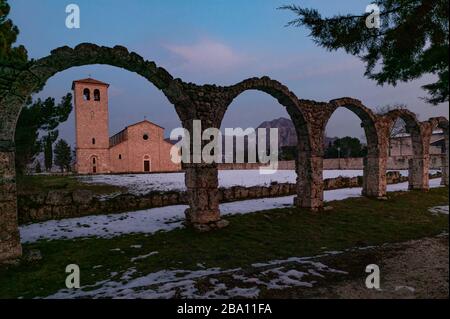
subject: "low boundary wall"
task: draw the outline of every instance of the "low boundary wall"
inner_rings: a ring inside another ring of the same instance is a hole
[[[54,190],[44,193],[18,195],[18,208],[19,224],[47,221],[47,220],[68,218],[102,214],[119,213],[167,206],[187,204],[187,195],[185,191],[151,192],[145,195],[139,196],[131,194],[121,194],[114,197],[101,199],[95,196],[93,192],[86,190],[65,191],[59,190]],[[260,198],[281,197],[296,194],[296,184],[286,183],[274,183],[269,186],[257,186],[249,187],[237,186],[219,189],[219,201],[223,203]],[[362,176],[356,177],[339,177],[324,180],[324,186],[326,190],[358,187],[362,187]],[[406,176],[401,176],[399,172],[388,172],[387,177],[388,184],[404,182],[408,180]],[[432,176],[432,178],[440,177],[439,173]]]

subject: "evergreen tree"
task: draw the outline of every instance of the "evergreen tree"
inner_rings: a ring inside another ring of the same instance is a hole
[[[43,138],[44,142],[44,159],[46,171],[51,171],[51,170],[53,166],[53,144],[57,139],[60,133],[56,130],[51,132]]]
[[[42,173],[42,169],[39,160],[36,164],[35,169],[35,173],[40,174],[38,173]]]
[[[54,98],[48,98],[43,101],[39,99],[33,103],[30,98],[27,103],[23,108],[19,117],[15,133],[16,155],[16,169],[19,174],[23,173],[27,165],[34,160],[35,156],[43,150],[46,151],[46,170],[51,162],[50,147],[56,141],[58,133],[55,130],[59,124],[65,122],[72,110],[72,95],[69,93],[61,99],[60,103],[56,105]],[[42,138],[38,137],[43,134]],[[50,140],[47,139],[50,135]]]
[[[35,156],[44,148],[49,150],[49,144],[46,137],[55,133],[50,134],[61,123],[66,121],[72,109],[72,95],[69,94],[64,97],[59,105],[55,106],[55,99],[49,98],[44,101],[38,99],[34,104],[30,98],[21,111],[17,124],[15,133],[16,157],[16,167],[19,174],[24,172],[27,165],[34,160]],[[24,46],[13,46],[16,42],[19,31],[17,27],[8,17],[10,13],[10,7],[7,0],[0,0],[0,99],[2,92],[8,92],[18,73],[28,65],[28,59],[27,52]],[[41,133],[45,135],[43,139],[38,139]],[[47,152],[49,161],[51,152]]]
[[[329,18],[323,18],[317,10],[291,5],[280,7],[292,11],[299,17],[287,24],[291,26],[304,26],[310,30],[310,35],[317,44],[331,51],[343,49],[348,53],[360,57],[366,64],[365,76],[376,81],[379,85],[388,84],[395,85],[399,82],[407,82],[421,77],[426,74],[433,74],[438,76],[438,81],[422,86],[430,94],[425,100],[434,105],[449,101],[449,66],[448,62],[449,48],[449,8],[447,0],[377,0],[372,2],[380,8],[380,28],[368,28],[366,22],[373,17],[372,12],[359,15],[339,15]]]
[[[61,139],[56,143],[54,152],[55,154],[55,163],[61,170],[62,173],[65,169],[66,171],[70,171],[71,164],[72,160],[72,152],[70,147],[66,141],[62,139]]]
[[[367,148],[361,144],[360,139],[347,136],[348,137],[341,138],[334,141],[325,151],[325,158],[352,158],[365,157],[367,154]]]
[[[279,159],[283,161],[289,161],[296,160],[298,156],[297,146],[282,146],[279,153]]]
[[[16,41],[19,33],[17,26],[15,26],[11,20],[7,18],[7,17],[10,12],[10,7],[6,0],[0,0],[0,66],[7,65],[16,67],[20,65],[24,65],[27,61],[27,52],[24,46],[13,47],[13,45]]]
[[[10,91],[17,76],[21,71],[25,69],[28,64],[27,52],[24,46],[14,46],[19,32],[18,28],[13,23],[10,19],[7,18],[10,12],[10,7],[6,0],[0,0],[0,100],[5,93]]]

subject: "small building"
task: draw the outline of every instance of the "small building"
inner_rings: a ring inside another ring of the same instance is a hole
[[[409,160],[413,157],[412,140],[410,133],[400,133],[390,139],[390,143],[388,163],[388,167],[398,169],[409,169]],[[431,136],[429,153],[430,155],[430,168],[435,169],[441,169],[443,161],[445,160],[445,140],[443,130],[435,130]]]
[[[390,139],[390,150],[389,156],[395,157],[402,156],[411,156],[413,155],[411,134],[407,133],[400,133]],[[432,134],[430,142],[430,155],[439,155],[445,153],[445,147],[444,134],[442,130],[435,130]]]
[[[76,172],[81,174],[130,173],[172,172],[181,170],[181,165],[172,162],[170,154],[173,144],[164,139],[164,128],[158,125],[146,120],[130,125],[110,138],[109,130],[108,93],[109,84],[90,78],[78,80],[73,82],[72,88],[74,92],[76,139]]]

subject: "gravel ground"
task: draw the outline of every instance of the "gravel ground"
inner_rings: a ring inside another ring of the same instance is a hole
[[[449,299],[449,249],[448,234],[445,235],[397,244],[389,245],[374,249],[371,253],[372,257],[380,268],[381,285],[380,290],[368,290],[365,285],[365,275],[336,283],[326,288],[319,287],[311,297],[322,298],[365,299]]]

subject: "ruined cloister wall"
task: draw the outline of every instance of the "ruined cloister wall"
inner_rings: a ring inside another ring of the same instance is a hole
[[[357,158],[329,158],[323,159],[323,170],[363,170],[364,166],[364,158],[361,157]],[[409,170],[409,160],[412,156],[392,156],[387,158],[386,167],[387,170]],[[218,165],[218,170],[258,170],[262,165],[258,163],[224,163]],[[429,168],[432,169],[441,170],[444,164],[445,158],[445,154],[430,154]],[[278,170],[296,170],[295,161],[278,161]]]
[[[295,126],[298,138],[298,157],[295,162],[297,179],[295,203],[297,207],[317,211],[323,209],[323,192],[324,188],[323,175],[323,134],[328,120],[337,108],[344,107],[354,112],[361,120],[368,142],[368,155],[364,161],[363,195],[374,197],[384,197],[386,193],[386,170],[388,149],[389,131],[395,117],[400,116],[407,119],[412,133],[414,154],[409,163],[410,171],[413,176],[410,180],[411,188],[427,190],[428,184],[429,142],[432,130],[437,126],[445,131],[447,149],[443,182],[448,186],[448,120],[442,117],[419,123],[415,116],[403,110],[389,115],[377,115],[359,101],[351,98],[343,98],[326,102],[318,102],[298,99],[286,86],[267,77],[249,79],[232,86],[198,85],[175,79],[165,70],[120,46],[111,48],[98,46],[93,44],[80,44],[74,48],[64,47],[53,50],[49,56],[39,60],[30,62],[27,67],[21,70],[0,66],[0,76],[4,84],[0,89],[0,201],[0,260],[10,259],[20,256],[21,252],[17,220],[17,214],[14,159],[14,133],[17,120],[24,103],[32,94],[40,90],[51,76],[72,67],[95,64],[105,64],[121,68],[136,73],[145,78],[163,92],[175,109],[184,128],[193,134],[193,120],[199,120],[203,128],[220,128],[224,115],[232,101],[243,92],[250,90],[259,90],[274,97],[282,107],[285,107]],[[183,163],[189,208],[186,212],[186,222],[199,230],[205,231],[226,226],[227,222],[220,218],[217,164],[197,163],[192,162],[200,154],[190,154],[190,163]],[[202,141],[200,146],[206,145],[209,141]],[[191,139],[191,148],[197,140]]]

